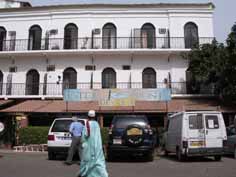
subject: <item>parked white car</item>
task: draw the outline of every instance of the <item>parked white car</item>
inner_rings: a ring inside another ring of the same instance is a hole
[[[49,130],[48,137],[48,159],[51,160],[55,159],[57,154],[62,154],[62,153],[66,154],[71,144],[72,138],[70,132],[69,134],[69,129],[70,125],[73,121],[73,118],[56,118],[53,122]],[[84,125],[85,125],[86,119],[77,119]]]
[[[170,116],[168,120],[168,130],[164,142],[165,154],[168,155],[168,153],[176,153],[177,157],[179,161],[183,160],[185,157],[198,156],[214,156],[215,160],[220,161],[223,154],[223,145],[227,139],[226,129],[222,114],[219,112],[207,111],[209,112],[203,111],[198,111],[196,112],[181,112]]]

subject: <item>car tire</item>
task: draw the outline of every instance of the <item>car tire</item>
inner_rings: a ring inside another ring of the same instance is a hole
[[[183,156],[180,149],[178,147],[176,151],[177,160],[181,162],[184,160]]]
[[[56,158],[56,157],[55,153],[48,151],[48,160],[55,160]]]
[[[218,155],[214,156],[215,161],[221,161],[222,156],[221,155]]]
[[[154,153],[153,152],[149,152],[147,156],[147,160],[151,162],[154,160]]]
[[[169,154],[169,153],[165,148],[164,152],[164,156],[168,156]]]
[[[236,147],[235,145],[233,155],[234,159],[236,159]]]

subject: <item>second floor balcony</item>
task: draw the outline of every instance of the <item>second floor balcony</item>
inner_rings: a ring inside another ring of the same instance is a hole
[[[193,87],[187,82],[176,82],[168,83],[158,82],[153,85],[146,87],[144,83],[140,82],[119,82],[112,84],[108,87],[102,83],[97,83],[88,82],[84,83],[0,83],[0,98],[38,98],[42,97],[51,98],[63,98],[63,91],[66,89],[79,89],[86,93],[87,91],[88,93],[92,90],[98,90],[105,89],[103,90],[116,89],[152,89],[169,88],[172,95],[201,95],[205,96],[214,95],[214,86],[204,86],[204,85],[197,87]]]
[[[101,49],[109,49],[113,50],[120,49],[190,49],[202,44],[211,43],[213,39],[212,37],[200,37],[196,39],[187,39],[184,37],[125,37],[86,37],[82,38],[56,38],[34,39],[22,39],[4,40],[0,40],[0,51],[18,51],[47,50],[83,50],[92,49],[96,50]]]

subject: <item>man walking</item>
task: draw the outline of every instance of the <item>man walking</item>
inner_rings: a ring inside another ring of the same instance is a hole
[[[101,135],[100,130],[99,124],[95,121],[95,111],[91,109],[88,113],[88,121],[87,121],[82,134],[80,148],[80,160],[81,158],[80,166],[80,170],[77,176],[80,177],[108,177],[108,174],[106,168],[105,160],[103,152]]]
[[[70,165],[72,164],[73,157],[75,153],[79,151],[79,146],[81,138],[81,136],[83,129],[83,124],[80,122],[78,122],[78,118],[77,117],[73,117],[73,121],[70,126],[69,131],[70,132],[72,136],[72,140],[71,145],[69,149],[67,158],[65,162],[65,164]]]

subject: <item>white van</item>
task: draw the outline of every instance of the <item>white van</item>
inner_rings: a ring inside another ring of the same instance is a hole
[[[64,154],[68,153],[68,150],[71,144],[72,138],[70,132],[69,134],[69,129],[70,125],[73,121],[73,118],[56,118],[53,122],[49,130],[48,137],[48,158],[49,160],[53,160],[55,159],[57,154],[61,154],[64,153]],[[85,124],[86,119],[78,119],[84,126]]]
[[[171,152],[175,152],[179,161],[183,160],[185,157],[198,156],[214,156],[217,161],[221,160],[221,156],[223,155],[223,145],[227,139],[226,130],[222,114],[220,112],[206,111],[197,111],[193,112],[181,112],[170,116],[168,120],[168,128],[164,142],[165,142],[164,147],[166,155]]]

